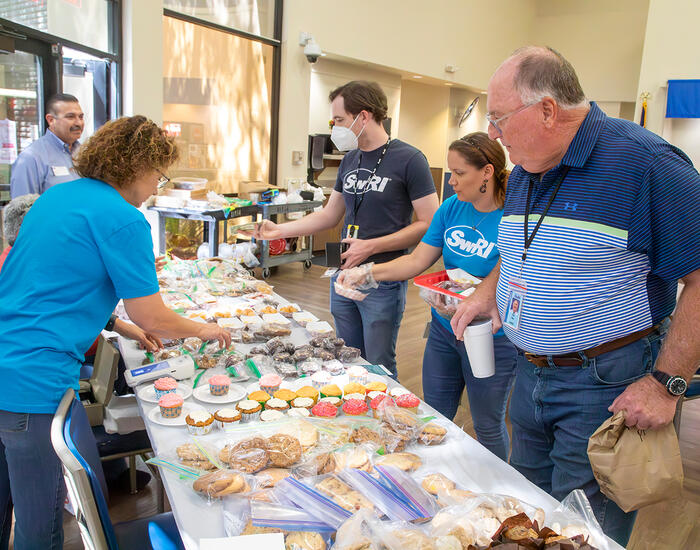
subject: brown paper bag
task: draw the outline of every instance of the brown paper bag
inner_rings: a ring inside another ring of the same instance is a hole
[[[589,439],[587,451],[594,475],[603,493],[621,507],[626,513],[654,503],[679,497],[681,493],[683,481],[683,472],[678,439],[672,423],[656,430],[641,430],[626,427],[624,423],[624,412],[620,411],[603,423]]]

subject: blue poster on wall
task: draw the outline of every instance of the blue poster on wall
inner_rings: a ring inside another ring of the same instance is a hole
[[[700,118],[700,80],[694,79],[686,80],[668,80],[668,87],[666,118]]]

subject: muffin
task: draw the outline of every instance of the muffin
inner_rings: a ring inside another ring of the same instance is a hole
[[[273,397],[285,401],[289,404],[294,400],[297,396],[296,392],[288,389],[283,388],[273,393]]]
[[[365,388],[367,392],[371,392],[376,391],[385,393],[387,390],[387,386],[384,382],[378,381],[371,381],[365,384]]]
[[[352,399],[347,401],[343,404],[342,409],[343,413],[349,416],[362,416],[367,414],[368,407],[365,401],[356,399]]]
[[[342,400],[340,397],[330,396],[328,397],[324,397],[319,400],[319,402],[325,402],[330,404],[336,407],[340,407],[342,404]]]
[[[230,378],[226,375],[213,375],[209,380],[209,387],[211,395],[216,396],[223,396],[227,394],[229,390],[230,384]]]
[[[315,388],[320,390],[323,387],[327,385],[331,382],[332,378],[331,374],[324,371],[320,371],[315,373],[311,376],[311,380],[314,387]]]
[[[214,420],[216,425],[221,429],[226,429],[226,427],[234,425],[241,420],[241,415],[240,411],[230,408],[222,408],[214,413]]]
[[[165,418],[175,418],[180,416],[183,407],[184,401],[183,397],[175,393],[168,393],[159,399],[158,404],[160,408],[161,415]]]
[[[262,405],[258,401],[249,399],[241,401],[236,405],[236,409],[241,413],[241,422],[250,422],[259,419],[262,409]]]
[[[356,383],[352,382],[344,386],[343,391],[343,395],[347,394],[358,393],[365,395],[366,391],[363,385]]]
[[[303,408],[311,410],[315,403],[313,399],[309,397],[298,397],[292,401],[292,406],[296,408]]]
[[[414,395],[409,393],[409,394],[400,395],[400,396],[396,398],[396,405],[401,408],[409,411],[417,415],[418,408],[420,404],[420,399]]]
[[[366,397],[364,394],[358,393],[348,393],[350,394],[345,394],[343,397],[343,402],[347,402],[348,400],[355,399],[363,401],[366,401]]]
[[[353,366],[345,370],[349,377],[350,383],[355,383],[364,385],[367,381],[368,370],[363,367],[359,366]]]
[[[287,401],[273,397],[273,398],[269,399],[265,404],[265,410],[275,410],[281,412],[288,410],[291,407]]]
[[[289,409],[288,413],[287,413],[289,417],[300,418],[305,418],[310,416],[310,413],[308,409],[299,407],[294,407]]]
[[[338,408],[330,403],[322,401],[319,401],[311,410],[311,412],[314,416],[328,418],[334,418],[337,416]]]
[[[185,418],[185,420],[189,433],[193,435],[205,435],[212,431],[214,423],[214,416],[206,410],[193,410]]]
[[[276,410],[263,410],[260,415],[260,420],[264,422],[269,422],[279,420],[284,418],[284,414],[280,411]]]
[[[313,400],[314,404],[318,401],[319,395],[319,390],[316,389],[310,386],[304,386],[296,391],[298,397],[304,397],[309,398]]]
[[[369,403],[373,399],[379,396],[385,396],[387,395],[383,392],[379,391],[368,391],[367,396],[366,396]]]
[[[170,377],[164,377],[157,379],[154,383],[154,387],[156,398],[159,399],[165,395],[169,393],[175,393],[178,385],[178,383],[174,378]]]
[[[265,392],[271,395],[275,392],[280,389],[280,387],[282,380],[280,376],[276,374],[266,374],[261,377],[259,381],[260,389]]]
[[[248,394],[248,399],[255,401],[257,401],[260,405],[264,406],[269,399],[270,399],[270,395],[263,391],[255,391]]]
[[[395,398],[399,397],[401,395],[410,394],[411,392],[405,388],[401,386],[396,386],[389,391],[389,395],[390,395]]]
[[[322,397],[329,397],[342,398],[342,390],[335,384],[329,384],[320,388],[320,392]]]

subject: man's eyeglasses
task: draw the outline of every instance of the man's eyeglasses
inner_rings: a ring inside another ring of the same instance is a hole
[[[502,130],[499,126],[499,123],[512,116],[534,105],[538,104],[542,100],[526,104],[502,116],[494,119],[491,115],[487,114],[486,119],[493,127],[499,135],[502,135]]]
[[[169,178],[163,174],[160,170],[156,169],[156,171],[161,175],[158,179],[157,187],[158,189],[162,189],[170,180],[170,178]]]

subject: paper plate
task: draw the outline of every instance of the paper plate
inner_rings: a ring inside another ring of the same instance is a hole
[[[226,395],[220,396],[215,396],[210,393],[209,384],[205,383],[193,390],[193,396],[198,400],[206,403],[215,404],[233,403],[242,399],[246,396],[246,390],[239,386],[234,384],[230,385],[229,391]]]
[[[204,410],[204,408],[200,406],[184,403],[180,416],[173,418],[166,418],[161,415],[160,411],[160,407],[156,406],[147,415],[149,420],[157,424],[165,426],[182,426],[186,425],[185,418],[190,412],[197,410]]]
[[[155,393],[153,382],[139,386],[136,390],[137,397],[143,401],[157,404],[158,400]],[[192,388],[183,383],[178,383],[178,385],[175,393],[186,399],[192,395]]]

